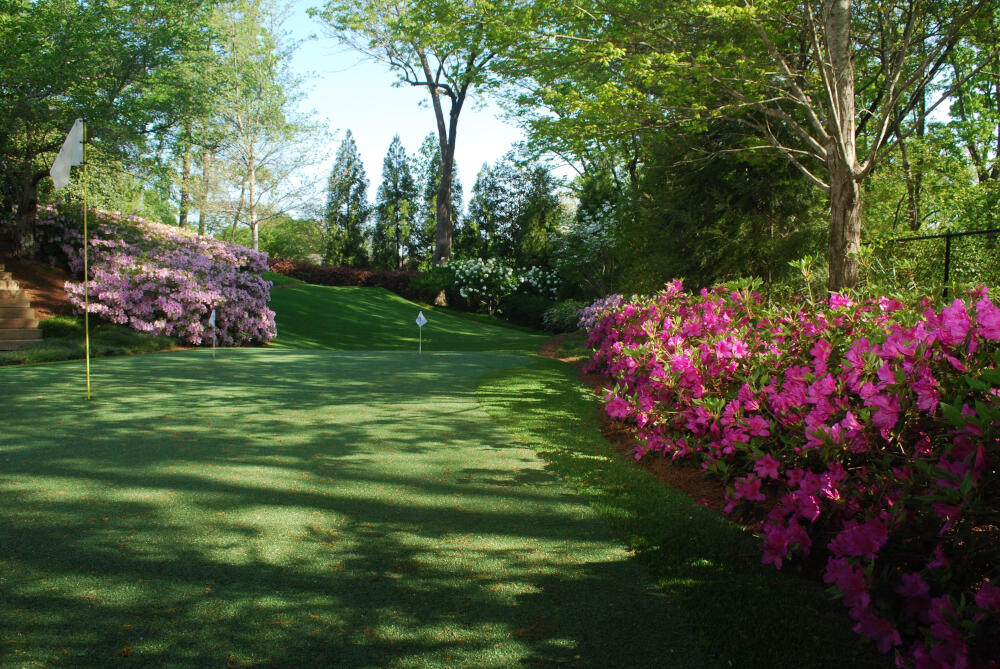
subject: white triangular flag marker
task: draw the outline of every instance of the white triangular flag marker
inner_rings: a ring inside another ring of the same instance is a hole
[[[50,170],[50,174],[56,189],[63,188],[70,184],[70,168],[74,165],[80,165],[84,158],[83,152],[84,130],[82,119],[77,119],[66,138]]]
[[[418,353],[422,356],[422,327],[428,322],[422,311],[420,311],[416,320],[416,324],[418,325],[419,338],[418,349]]]

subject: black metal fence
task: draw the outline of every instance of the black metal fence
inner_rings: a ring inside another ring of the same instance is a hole
[[[1000,287],[1000,227],[986,230],[955,232],[904,237],[876,243],[877,248],[870,257],[869,268],[873,279],[925,287],[943,284],[945,297],[953,284],[985,284],[991,287]]]

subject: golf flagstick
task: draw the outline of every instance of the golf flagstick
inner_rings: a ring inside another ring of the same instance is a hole
[[[419,337],[418,342],[418,354],[422,356],[422,327],[428,322],[422,311],[420,311],[416,320],[416,323],[418,326]]]

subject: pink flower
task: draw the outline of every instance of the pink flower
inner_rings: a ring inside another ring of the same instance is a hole
[[[615,397],[610,401],[608,402],[605,408],[609,416],[616,419],[622,419],[627,417],[631,411],[631,407],[627,401],[619,397]]]
[[[991,341],[1000,341],[1000,308],[996,307],[988,298],[985,297],[976,303],[977,319],[977,330],[981,336]]]
[[[770,454],[766,454],[757,460],[754,466],[755,473],[763,479],[780,479],[779,467],[780,462],[774,458]]]

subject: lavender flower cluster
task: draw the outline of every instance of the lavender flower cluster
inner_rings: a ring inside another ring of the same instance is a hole
[[[213,334],[220,345],[263,344],[276,335],[274,312],[267,307],[271,283],[259,275],[267,269],[267,254],[174,227],[96,209],[89,230],[89,312],[111,322],[124,325],[143,332],[173,336],[194,346],[211,341]],[[81,280],[68,282],[64,285],[71,302],[81,314],[84,306],[82,225],[78,217],[52,208],[40,208],[37,224],[39,249],[51,264],[66,267]],[[209,325],[211,310],[216,309],[215,328]]]

